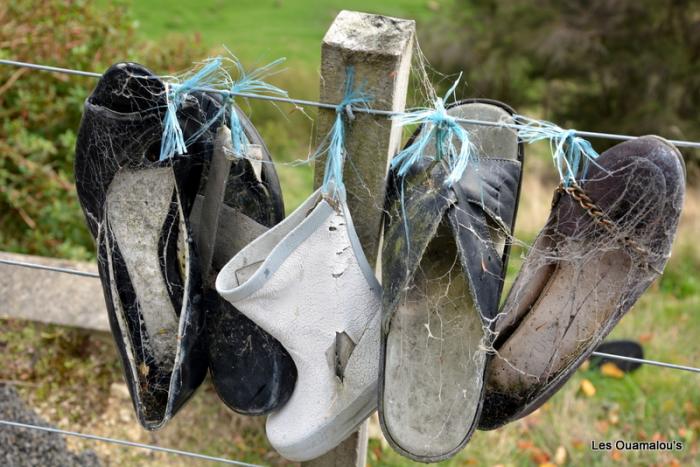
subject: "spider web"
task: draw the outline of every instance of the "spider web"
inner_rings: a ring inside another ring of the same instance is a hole
[[[552,383],[570,367],[580,364],[583,355],[595,347],[663,269],[674,237],[682,201],[682,187],[661,185],[663,178],[638,157],[620,159],[605,170],[593,167],[577,181],[582,192],[556,191],[554,208],[546,225],[532,245],[518,239],[510,232],[504,232],[497,222],[489,219],[489,235],[478,239],[484,245],[494,247],[500,256],[512,246],[518,246],[526,252],[524,265],[510,290],[504,290],[505,303],[492,320],[478,313],[475,307],[471,287],[464,273],[454,235],[454,228],[446,220],[439,226],[433,241],[429,244],[407,290],[402,291],[395,343],[400,350],[392,362],[393,378],[415,383],[414,396],[405,397],[406,386],[389,392],[408,427],[433,426],[431,444],[438,447],[447,433],[464,431],[465,415],[476,411],[482,388],[524,403],[536,397],[545,385]],[[187,215],[180,204],[177,186],[152,180],[147,198],[166,195],[169,199],[157,210],[168,227],[165,242],[176,252],[177,264],[144,264],[139,254],[132,253],[133,266],[128,259],[100,255],[101,268],[112,271],[119,267],[152,271],[140,282],[154,284],[164,269],[171,272],[165,275],[166,294],[161,290],[155,303],[174,312],[152,319],[141,316],[128,318],[117,312],[118,324],[137,353],[129,353],[130,372],[144,394],[156,394],[158,412],[165,411],[168,394],[178,382],[179,343],[185,329],[194,324],[179,311],[183,308],[167,302],[166,297],[179,296],[186,300],[189,249],[184,219]],[[124,81],[123,90],[115,96],[132,103],[129,111],[162,117],[165,108],[152,106],[153,101],[162,102],[168,90],[134,75],[140,86]],[[412,102],[434,102],[437,95],[428,76],[441,76],[432,69],[416,44],[413,68]],[[97,226],[98,237],[107,240],[109,250],[117,237],[125,237],[102,218],[86,210],[89,221]],[[146,160],[156,161],[160,139],[150,134],[136,139],[134,148],[147,141]],[[144,210],[130,214],[124,223],[145,238]],[[212,129],[197,136],[205,147],[210,147],[217,125],[201,116],[198,123]],[[601,209],[597,219],[582,203],[581,192]],[[451,210],[458,210],[471,221],[479,221],[447,195]],[[361,172],[350,156],[344,170],[361,179]],[[181,112],[196,104],[196,92],[185,97]],[[277,165],[299,165],[315,161],[314,155]],[[438,401],[445,411],[426,404],[423,411],[417,399]],[[109,138],[98,138],[98,150],[108,152]],[[110,275],[112,298],[121,295]],[[184,82],[192,73],[170,78],[173,82]],[[221,77],[221,89],[230,84],[230,75]],[[369,185],[363,183],[351,189],[373,191]],[[470,221],[455,227],[474,231]],[[374,204],[366,208],[385,211],[385,205]],[[480,170],[476,160],[466,170]],[[488,151],[477,142],[476,153]],[[495,281],[503,282],[503,277],[492,275]],[[244,153],[236,157],[254,160]],[[129,170],[128,163],[117,170]],[[388,212],[391,217],[402,213]]]

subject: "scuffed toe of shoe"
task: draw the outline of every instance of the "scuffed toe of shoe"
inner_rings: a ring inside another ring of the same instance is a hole
[[[165,88],[163,82],[148,69],[139,64],[131,62],[122,62],[111,66],[103,75],[89,99],[91,104],[108,108],[113,111],[121,113],[129,113],[151,111],[161,103],[164,103],[165,95]]]

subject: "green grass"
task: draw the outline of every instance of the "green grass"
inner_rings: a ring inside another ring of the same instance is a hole
[[[431,12],[428,0],[331,0],[327,1],[309,0],[202,0],[195,3],[184,0],[133,1],[132,7],[141,34],[149,39],[165,39],[171,34],[183,34],[193,37],[197,36],[208,47],[227,46],[247,64],[263,64],[280,57],[288,57],[290,67],[317,67],[320,59],[320,44],[325,32],[335,16],[341,9],[354,10],[415,19],[425,17]]]
[[[645,367],[618,380],[591,370],[579,371],[561,391],[533,415],[494,432],[477,432],[466,449],[446,465],[535,465],[554,460],[556,451],[565,451],[567,465],[608,465],[616,460],[619,465],[673,465],[675,460],[690,465],[697,456],[700,431],[700,387],[697,375],[652,367]],[[0,380],[11,381],[42,415],[62,428],[130,439],[262,464],[285,465],[264,440],[262,419],[238,417],[223,407],[208,383],[163,431],[147,433],[136,425],[129,400],[115,396],[113,389],[124,383],[110,336],[63,328],[0,320]],[[159,44],[183,35],[215,52],[224,43],[250,68],[284,56],[288,57],[287,71],[272,80],[295,96],[314,99],[318,94],[318,69],[321,37],[340,8],[360,10],[418,19],[419,24],[433,13],[426,0],[345,1],[313,2],[282,0],[200,1],[196,6],[183,0],[133,1],[132,7],[141,37]],[[616,328],[611,337],[641,339],[649,358],[691,365],[700,364],[700,322],[692,314],[700,309],[699,254],[689,230],[680,238],[664,276],[642,298]],[[289,211],[311,191],[311,168],[293,165],[292,161],[305,158],[312,149],[312,121],[287,107],[277,109],[267,103],[252,102],[246,109],[257,126],[276,160]],[[72,444],[81,448],[95,448],[106,462],[115,465],[210,465],[172,457],[82,442]],[[685,451],[670,453],[639,452],[629,453],[592,452],[589,441],[620,439],[639,440],[657,438],[685,440]],[[400,466],[415,465],[375,439],[370,442],[369,463],[374,466]],[[522,249],[516,248],[508,271],[511,282],[521,263]],[[586,397],[577,389],[584,378],[596,387],[596,396]],[[532,231],[516,232],[520,240],[532,242]],[[537,199],[538,205],[548,206],[549,199]],[[545,170],[538,166],[526,178]],[[521,218],[533,215],[521,209]],[[524,189],[524,198],[533,193]]]
[[[700,387],[695,374],[643,365],[639,370],[620,379],[604,376],[598,370],[582,369],[548,402],[531,416],[491,432],[476,432],[466,449],[453,459],[441,464],[450,467],[473,465],[535,466],[555,459],[557,450],[566,452],[566,465],[605,466],[616,460],[618,465],[690,465],[698,454],[700,430]],[[134,418],[128,397],[116,398],[112,387],[124,385],[109,336],[70,329],[11,321],[0,321],[4,331],[0,336],[0,380],[17,382],[21,394],[49,420],[62,428],[130,439],[268,465],[285,465],[264,439],[262,419],[236,416],[220,403],[207,382],[184,410],[161,431],[150,434],[139,428]],[[698,364],[700,323],[691,313],[700,309],[700,295],[668,291],[662,281],[651,288],[617,326],[610,337],[642,340],[647,358],[690,365]],[[681,452],[608,452],[590,450],[590,440],[617,440],[679,440],[686,444]],[[98,445],[98,454],[115,465],[208,465],[163,455],[152,456],[138,451]],[[368,465],[391,467],[417,465],[395,453],[377,439],[372,439],[369,450]],[[666,269],[671,278],[685,270],[700,268],[700,256],[678,254]],[[579,389],[582,379],[590,381],[597,391],[593,397],[584,396]],[[74,444],[81,449],[96,447],[91,442]]]

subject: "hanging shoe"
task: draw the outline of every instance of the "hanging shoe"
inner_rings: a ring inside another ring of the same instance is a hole
[[[684,162],[676,147],[658,137],[644,137],[619,144],[601,154],[590,167],[584,181],[560,188],[555,193],[550,217],[534,243],[505,302],[496,326],[497,337],[495,348],[498,353],[490,362],[487,371],[487,392],[479,428],[492,429],[527,415],[542,405],[563,385],[663,270],[670,254],[684,199]]]
[[[228,175],[224,174],[223,204],[212,207],[220,210],[218,226],[207,226],[217,230],[209,277],[205,278],[205,301],[208,357],[212,381],[218,395],[227,406],[236,412],[249,415],[263,415],[283,405],[290,397],[295,385],[296,369],[291,357],[278,341],[264,331],[220,296],[214,288],[215,277],[224,265],[245,246],[284,218],[284,208],[282,194],[272,159],[260,135],[244,113],[234,107],[249,144],[250,152],[240,159],[233,156]],[[193,224],[199,229],[204,203],[204,193],[209,170],[205,168],[205,174],[193,211]],[[223,138],[226,143],[230,143],[230,138]],[[228,154],[233,152],[227,144]]]
[[[483,381],[491,338],[490,323],[496,316],[509,254],[509,239],[515,220],[522,168],[523,149],[514,130],[504,128],[461,124],[469,133],[477,151],[460,180],[450,187],[446,185],[447,170],[443,164],[430,161],[425,157],[402,179],[394,170],[390,176],[382,256],[383,310],[379,389],[379,412],[382,429],[389,444],[400,454],[421,462],[435,462],[449,458],[465,446],[476,427],[483,399]],[[511,122],[513,111],[502,103],[483,100],[461,101],[446,110],[449,116],[498,122]],[[419,128],[412,138],[417,138],[423,128]]]
[[[102,283],[112,331],[120,356],[138,420],[146,429],[156,429],[164,425],[188,399],[204,378],[207,366],[202,337],[203,332],[202,293],[199,265],[190,230],[189,217],[207,155],[211,152],[212,134],[207,130],[188,146],[187,154],[159,161],[163,118],[166,106],[164,83],[141,65],[121,62],[107,70],[86,102],[77,142],[75,172],[77,192],[91,233],[96,240],[99,272]],[[177,115],[186,139],[199,130],[208,117],[202,110],[198,100],[190,95]]]
[[[639,342],[630,340],[606,340],[597,346],[593,351],[597,352],[637,359],[644,359],[644,354],[643,347]],[[641,363],[635,361],[623,360],[615,358],[599,356],[591,356],[590,361],[591,368],[599,368],[606,364],[612,363],[620,370],[625,373],[629,373],[635,371],[641,367]]]
[[[376,408],[377,358],[379,351],[379,317],[381,288],[362,250],[345,203],[344,192],[335,200],[318,190],[289,217],[247,246],[222,269],[216,281],[216,288],[225,299],[282,343],[292,356],[298,372],[296,387],[287,404],[269,416],[266,425],[267,437],[273,447],[285,458],[296,461],[314,459],[329,451],[349,436]]]

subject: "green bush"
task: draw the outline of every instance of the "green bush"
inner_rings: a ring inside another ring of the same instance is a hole
[[[424,36],[425,49],[433,64],[443,71],[465,71],[466,91],[471,97],[491,97],[507,101],[522,111],[535,109],[560,125],[580,129],[639,135],[653,133],[676,139],[700,139],[700,75],[698,71],[700,52],[700,3],[683,0],[615,0],[568,1],[546,0],[535,2],[524,0],[455,0],[450,14],[442,15]],[[697,152],[684,151],[693,165],[698,166]],[[610,141],[595,140],[598,150],[615,143]]]
[[[660,284],[661,290],[665,293],[672,295],[678,299],[683,299],[700,295],[700,280],[697,273],[700,268],[700,253],[694,245],[686,243],[678,246],[667,266],[661,279]]]
[[[82,111],[83,102],[95,83],[93,78],[70,76],[2,66],[0,70],[0,243],[0,250],[21,252],[58,257],[87,258],[94,256],[93,243],[85,226],[74,189],[73,176],[74,146]],[[102,5],[98,7],[87,1],[41,0],[17,0],[0,5],[0,57],[4,58],[99,72],[118,60],[140,60],[159,72],[171,72],[189,68],[195,56],[205,56],[199,43],[182,38],[165,41],[165,46],[135,42],[134,23],[125,7]]]

